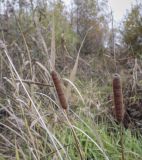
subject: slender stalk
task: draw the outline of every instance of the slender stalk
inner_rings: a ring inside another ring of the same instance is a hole
[[[30,85],[31,84],[43,86],[54,87],[51,85],[39,82],[37,82],[29,80],[20,80],[24,83],[26,83]],[[17,79],[15,79],[16,82],[21,82]]]
[[[122,123],[120,125],[120,131],[121,137],[120,141],[121,145],[121,152],[122,160],[125,160],[124,151],[124,127]]]
[[[32,71],[33,73],[32,68],[32,64],[31,55],[27,42],[22,30],[20,23],[17,17],[15,11],[14,13],[15,19],[16,21],[20,32],[24,42],[28,56],[30,64],[30,75],[32,78]]]

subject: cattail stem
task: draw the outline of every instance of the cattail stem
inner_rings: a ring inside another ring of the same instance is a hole
[[[114,100],[115,114],[116,118],[120,125],[120,137],[121,153],[122,158],[120,159],[124,160],[125,159],[124,156],[124,144],[123,137],[124,129],[123,125],[124,111],[123,97],[122,90],[122,86],[120,76],[119,74],[115,74],[113,78],[113,95]]]
[[[61,82],[59,78],[58,77],[57,73],[54,71],[51,72],[52,79],[54,83],[57,93],[60,103],[61,107],[66,110],[67,110],[68,107],[66,97],[65,99],[65,94],[64,94]]]
[[[120,129],[121,137],[120,141],[121,145],[121,154],[122,158],[120,159],[125,160],[124,155],[124,127],[122,123],[121,122]]]
[[[68,117],[67,112],[65,112],[66,117],[67,121],[68,122],[70,127],[75,141],[76,147],[78,151],[80,156],[80,160],[84,160],[85,155],[83,153],[81,147],[80,142],[74,129],[72,126],[72,125]]]

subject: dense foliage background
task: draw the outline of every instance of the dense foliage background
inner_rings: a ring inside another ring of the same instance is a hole
[[[109,159],[118,160],[122,158],[122,160],[131,160],[135,159],[140,160],[142,156],[141,150],[142,146],[142,43],[142,2],[137,3],[133,6],[119,25],[115,25],[113,14],[106,0],[73,0],[67,7],[62,0],[0,0],[0,160],[32,160],[63,159],[82,160]],[[117,122],[114,111],[114,101],[112,85],[113,77],[115,73],[119,74],[122,82],[123,98],[125,109],[125,113],[122,125]],[[67,111],[64,111],[59,101],[61,95],[64,95],[68,105]],[[61,83],[63,90],[58,96],[58,87],[56,90],[56,83]],[[52,71],[56,71],[59,78],[60,82],[52,76]],[[121,155],[124,153],[125,157]]]

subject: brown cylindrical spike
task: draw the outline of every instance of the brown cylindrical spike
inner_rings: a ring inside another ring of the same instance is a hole
[[[67,103],[63,90],[60,79],[58,77],[57,73],[54,71],[52,71],[51,74],[53,80],[57,93],[60,103],[62,108],[66,110],[68,105],[67,104]]]
[[[113,90],[114,102],[115,112],[116,118],[119,123],[123,121],[124,115],[124,108],[123,99],[122,88],[120,76],[119,74],[115,74],[113,78]]]

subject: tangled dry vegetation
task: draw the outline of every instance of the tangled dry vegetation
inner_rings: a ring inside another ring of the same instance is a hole
[[[28,24],[26,28],[22,24],[15,14],[9,21],[10,30],[7,31],[1,30],[0,53],[0,143],[0,160],[30,160],[63,159],[81,160],[110,159],[117,160],[121,158],[126,160],[141,159],[142,155],[141,151],[142,145],[142,79],[142,65],[141,60],[131,57],[127,54],[127,57],[118,54],[117,61],[114,60],[107,50],[101,56],[87,55],[80,55],[80,48],[77,54],[73,54],[69,55],[65,43],[62,49],[64,50],[64,58],[60,53],[56,54],[55,39],[55,32],[54,19],[52,22],[50,43],[46,41],[49,34],[38,20]],[[118,118],[123,124],[123,146],[121,143],[122,137],[120,127],[114,115],[112,84],[112,76],[115,71],[114,66],[117,65],[117,69],[121,75],[125,110],[124,118],[122,117],[121,109],[119,108]],[[84,43],[82,41],[81,48]]]

